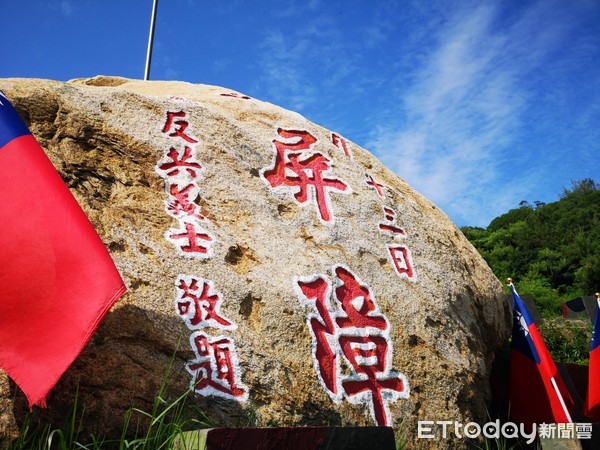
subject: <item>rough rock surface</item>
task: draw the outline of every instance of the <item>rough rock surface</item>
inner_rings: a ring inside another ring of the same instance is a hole
[[[119,433],[128,407],[150,408],[173,358],[173,367],[167,378],[174,396],[190,387],[191,375],[185,365],[196,358],[189,336],[204,333],[210,343],[219,335],[233,343],[232,377],[222,380],[231,395],[194,395],[194,400],[216,425],[373,425],[373,402],[368,395],[357,405],[341,397],[334,403],[316,366],[316,361],[340,363],[340,379],[354,371],[349,362],[312,354],[313,345],[322,350],[346,332],[378,338],[377,345],[388,345],[389,363],[380,358],[388,377],[403,373],[411,392],[384,400],[390,422],[415,435],[417,420],[485,421],[489,396],[488,378],[494,351],[509,333],[509,309],[500,284],[481,257],[444,213],[396,176],[367,151],[295,113],[218,87],[174,82],[147,82],[105,77],[59,82],[31,79],[2,79],[0,86],[50,157],[106,244],[129,289],[48,398],[48,409],[33,411],[41,421],[63,417],[79,388],[78,401],[98,433]],[[325,335],[311,332],[310,314],[318,315],[301,283],[330,282],[335,293],[328,300],[337,329]],[[0,432],[5,437],[15,431],[25,416],[26,402],[16,386],[0,373]],[[221,301],[208,316],[184,319],[184,290],[175,288],[178,284],[209,281],[210,295],[221,294]],[[362,287],[365,298],[351,299],[361,318],[343,329],[339,287]],[[366,352],[356,373],[365,377],[373,354]],[[191,232],[206,236],[192,241],[172,236]],[[336,279],[335,270],[345,270],[355,279]],[[293,195],[304,179],[307,197]],[[188,163],[176,172],[175,158]]]

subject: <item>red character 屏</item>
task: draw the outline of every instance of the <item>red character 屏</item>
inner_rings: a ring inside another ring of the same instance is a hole
[[[307,131],[299,130],[287,130],[279,128],[278,133],[286,142],[274,139],[275,156],[273,166],[262,170],[261,174],[265,181],[273,188],[288,188],[293,194],[296,201],[300,204],[305,204],[310,197],[314,197],[320,220],[325,223],[332,223],[334,218],[329,205],[329,191],[335,191],[349,193],[348,185],[330,173],[332,161],[321,153],[311,149],[318,140]]]

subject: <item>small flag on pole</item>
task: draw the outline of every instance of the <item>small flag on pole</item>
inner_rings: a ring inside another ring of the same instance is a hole
[[[600,420],[600,293],[596,294],[597,305],[590,348],[588,375],[588,390],[584,408],[584,415],[591,419]]]
[[[508,279],[508,284],[512,293],[513,303],[513,324],[509,382],[510,396],[510,415],[514,420],[529,425],[543,423],[571,423],[571,413],[574,408],[574,403],[541,336],[524,303],[517,293],[512,281]]]
[[[117,269],[98,235],[56,170],[4,94],[0,90],[0,365],[25,393],[31,406],[36,405],[45,406],[47,395],[87,343],[104,316],[126,289]]]

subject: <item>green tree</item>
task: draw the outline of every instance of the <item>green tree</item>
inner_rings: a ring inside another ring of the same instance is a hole
[[[560,306],[563,302],[580,295],[590,295],[600,290],[600,265],[598,261],[600,254],[600,187],[594,180],[588,178],[578,181],[572,181],[570,189],[565,188],[557,202],[546,204],[536,200],[533,205],[523,200],[518,207],[492,220],[487,228],[463,227],[463,232],[488,263],[499,279],[513,278],[518,285],[520,293],[532,293],[541,312],[547,316],[560,313]]]

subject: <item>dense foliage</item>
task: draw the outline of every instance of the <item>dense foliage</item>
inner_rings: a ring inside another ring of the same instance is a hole
[[[520,293],[532,295],[541,314],[547,317],[560,315],[560,306],[563,302],[582,295],[592,295],[600,290],[600,265],[598,261],[600,254],[600,186],[590,178],[572,183],[571,189],[564,189],[559,201],[547,204],[537,201],[531,204],[523,200],[518,207],[494,219],[486,229],[477,227],[463,227],[462,231],[478,250],[501,281],[511,276]]]

